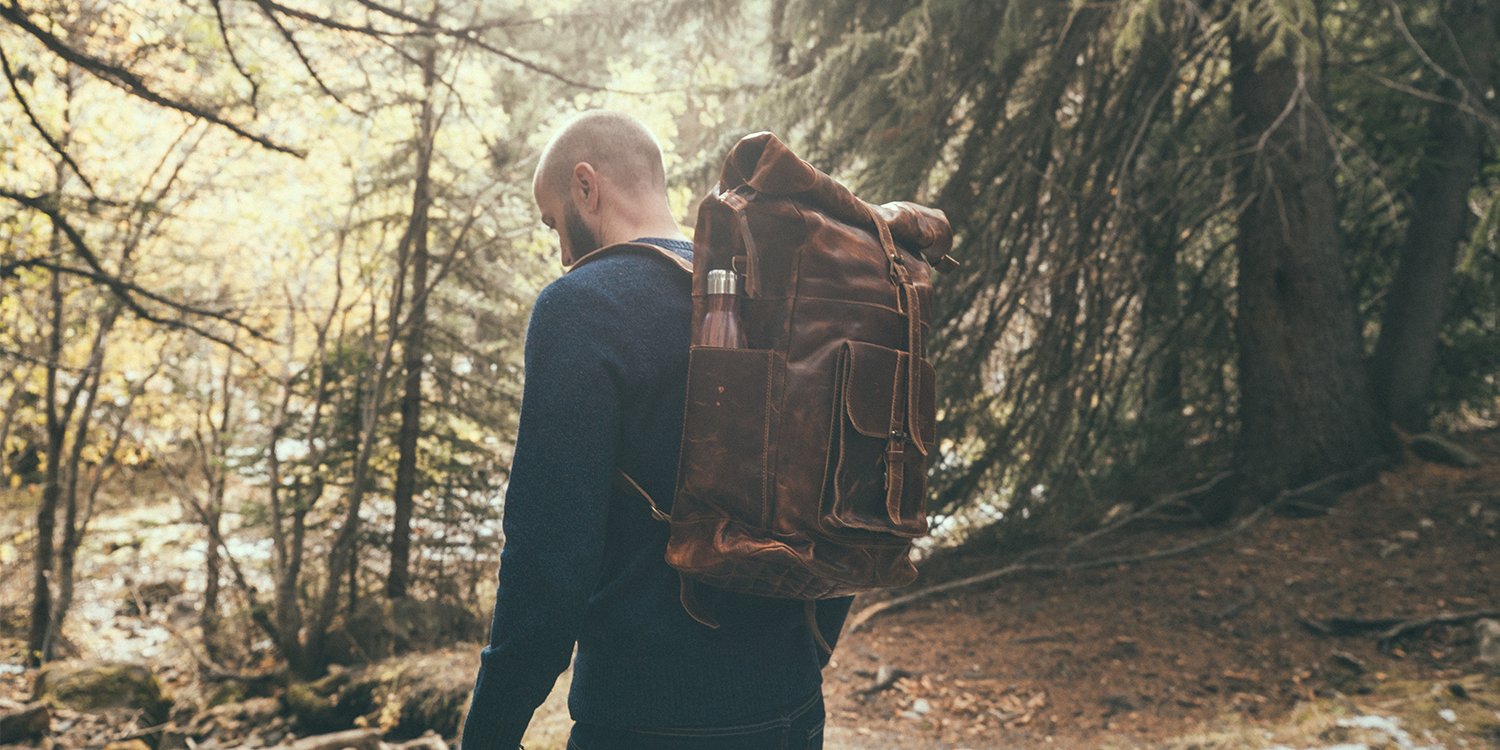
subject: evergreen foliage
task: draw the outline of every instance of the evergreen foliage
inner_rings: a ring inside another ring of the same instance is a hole
[[[1071,526],[1105,505],[1165,489],[1136,469],[1149,465],[1154,475],[1206,474],[1232,463],[1237,421],[1235,225],[1242,203],[1231,180],[1235,156],[1265,144],[1237,140],[1229,105],[1231,42],[1238,36],[1259,41],[1258,65],[1287,54],[1304,74],[1326,70],[1327,105],[1313,104],[1335,145],[1339,232],[1367,349],[1372,351],[1410,213],[1418,166],[1429,154],[1430,105],[1449,81],[1466,80],[1453,24],[1463,9],[1453,2],[1389,3],[1378,0],[1179,3],[1143,0],[1107,4],[1040,2],[789,2],[773,37],[789,39],[785,75],[766,100],[795,145],[873,200],[916,197],[946,210],[958,233],[963,269],[938,280],[943,313],[938,333],[944,438],[950,460],[935,471],[938,506],[947,511],[982,504],[1028,517],[1046,507],[1056,513],[1054,529]],[[1443,425],[1495,419],[1497,405],[1494,348],[1500,334],[1479,293],[1493,287],[1495,242],[1489,220],[1464,241],[1443,329],[1432,405]],[[1486,164],[1495,162],[1493,91],[1468,91],[1459,100],[1463,113],[1484,123]],[[1468,215],[1493,216],[1493,167],[1474,182]]]

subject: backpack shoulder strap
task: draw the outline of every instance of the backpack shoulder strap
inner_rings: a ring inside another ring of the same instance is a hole
[[[617,469],[613,478],[613,484],[615,488],[628,494],[635,494],[642,498],[648,505],[652,516],[655,520],[663,522],[670,522],[671,518],[669,514],[661,510],[655,501],[644,488],[625,472],[621,469]]]
[[[717,629],[721,626],[713,617],[705,612],[703,607],[697,600],[694,589],[695,583],[679,573],[680,583],[680,603],[687,614],[696,621],[712,629]],[[614,488],[626,493],[638,495],[648,504],[652,518],[670,524],[672,516],[662,511],[650,494],[636,481],[621,469],[616,469],[613,481]],[[821,641],[822,636],[815,636]],[[815,614],[808,615],[815,618]]]
[[[577,260],[566,270],[570,272],[594,260],[620,252],[631,252],[665,259],[681,270],[691,274],[693,269],[692,263],[688,260],[667,249],[650,243],[628,242],[623,242],[606,246],[593,250]]]

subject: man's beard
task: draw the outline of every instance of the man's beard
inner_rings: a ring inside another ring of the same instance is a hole
[[[583,221],[574,204],[570,201],[565,206],[565,226],[569,243],[569,248],[572,258],[575,262],[591,252],[599,248],[601,244],[596,235]]]

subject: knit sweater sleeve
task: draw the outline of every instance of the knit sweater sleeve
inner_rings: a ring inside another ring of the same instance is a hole
[[[525,382],[517,437],[503,514],[505,543],[501,556],[500,579],[488,646],[482,651],[478,676],[463,733],[464,749],[517,748],[532,715],[568,665],[591,594],[600,575],[612,474],[615,467],[621,408],[621,365],[615,327],[623,324],[597,289],[566,275],[543,291],[533,310],[525,344]]]

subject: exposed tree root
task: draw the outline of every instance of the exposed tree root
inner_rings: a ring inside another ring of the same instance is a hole
[[[855,613],[848,621],[849,632],[856,632],[877,616],[889,614],[934,596],[1024,573],[1059,573],[1146,562],[1180,556],[1203,549],[1236,535],[1249,528],[1273,510],[1285,505],[1304,503],[1310,499],[1322,497],[1333,488],[1348,489],[1348,483],[1363,477],[1372,477],[1381,468],[1389,464],[1389,457],[1381,456],[1351,470],[1330,475],[1305,485],[1281,492],[1271,501],[1258,507],[1228,528],[1181,545],[1139,553],[1067,562],[1068,555],[1081,545],[1106,535],[1200,490],[1196,488],[1163,497],[1145,508],[1112,524],[1073,540],[1057,549],[1039,548],[1024,554],[1014,562],[997,569],[936,585],[874,604]],[[1064,562],[1035,562],[1036,558],[1047,552],[1055,553]],[[1219,474],[1203,486],[1211,486],[1225,478]]]

